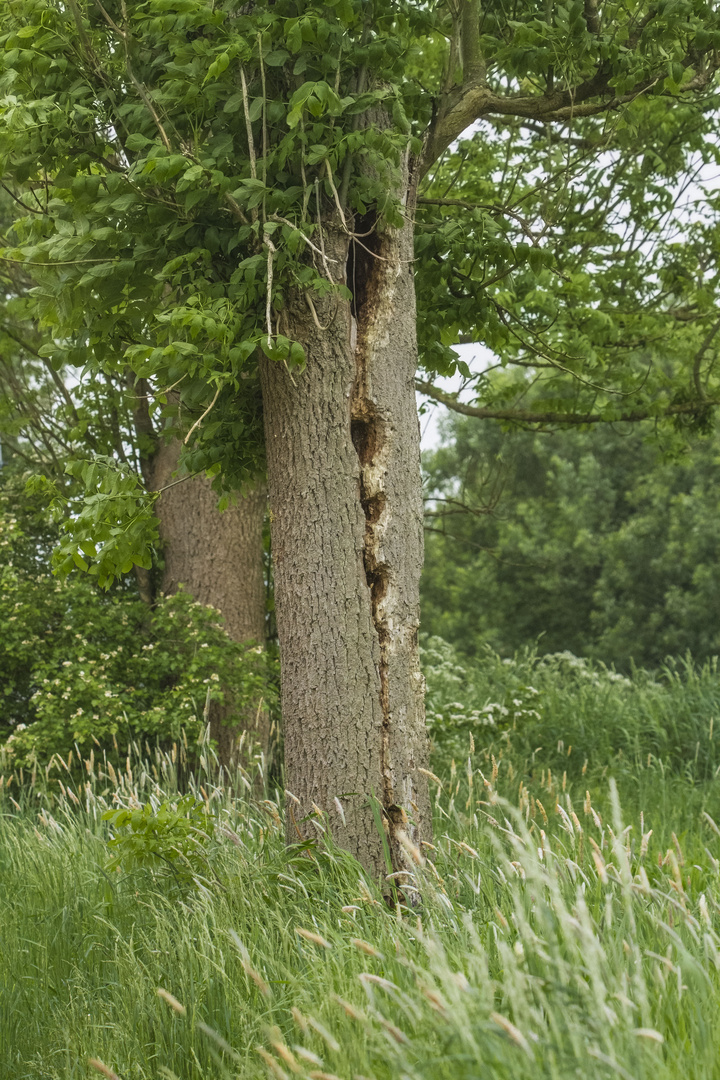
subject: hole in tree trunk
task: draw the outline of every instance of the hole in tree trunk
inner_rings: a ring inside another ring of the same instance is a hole
[[[362,467],[371,465],[375,457],[383,444],[382,426],[375,414],[370,403],[366,400],[362,402],[363,414],[354,416],[351,420],[351,438]]]
[[[371,290],[374,273],[378,261],[375,256],[380,249],[380,239],[375,229],[377,214],[372,210],[362,215],[355,215],[353,229],[358,239],[351,239],[348,251],[346,270],[346,283],[352,294],[351,307],[351,314],[359,323]]]
[[[375,414],[370,402],[364,399],[364,416],[354,418],[351,423],[351,436],[361,465],[360,484],[360,499],[366,523],[364,551],[364,563],[367,583],[371,591],[373,610],[376,614],[378,604],[387,591],[387,569],[377,558],[377,545],[373,527],[380,521],[387,502],[387,494],[381,489],[370,493],[367,486],[368,472],[383,444],[384,439],[383,424]]]

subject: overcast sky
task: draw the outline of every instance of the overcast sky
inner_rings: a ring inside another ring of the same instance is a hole
[[[432,403],[421,394],[417,394],[418,406],[422,402],[427,402],[427,411],[420,417],[421,439],[421,450],[435,449],[440,443],[439,420],[448,414],[446,407],[438,403]],[[453,347],[474,373],[481,371],[498,360],[484,345],[458,345]],[[448,393],[458,393],[463,385],[463,376],[459,373],[452,377],[448,378],[436,377],[432,380],[437,387]],[[475,395],[470,387],[467,392],[461,396],[461,400],[473,401]]]

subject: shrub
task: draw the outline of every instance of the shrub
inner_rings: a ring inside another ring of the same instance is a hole
[[[103,593],[88,576],[75,576],[61,582],[46,571],[44,560],[31,558],[36,537],[15,512],[7,490],[0,492],[0,549],[5,553],[0,578],[0,751],[11,768],[46,762],[55,753],[67,755],[76,744],[83,753],[93,744],[111,749],[137,738],[167,743],[178,739],[183,728],[193,736],[200,731],[207,699],[227,703],[229,724],[261,697],[272,698],[270,661],[260,646],[233,642],[222,628],[220,612],[195,602],[184,592],[160,600],[151,612],[127,586]]]
[[[204,803],[191,792],[175,800],[151,800],[132,808],[122,807],[108,810],[101,815],[115,830],[107,845],[116,852],[107,865],[110,870],[124,869],[130,871],[140,868],[159,869],[169,872],[179,885],[192,886],[198,883],[202,872],[208,869],[206,849],[213,835],[215,823]]]

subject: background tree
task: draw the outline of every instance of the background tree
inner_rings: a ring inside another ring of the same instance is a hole
[[[5,260],[0,315],[0,442],[4,446],[5,468],[11,467],[17,481],[18,467],[41,472],[66,497],[70,517],[78,504],[78,479],[89,467],[113,476],[123,469],[128,483],[143,482],[148,493],[163,491],[156,505],[158,544],[154,553],[144,552],[143,565],[132,566],[139,597],[153,607],[160,596],[170,596],[181,586],[202,604],[223,612],[226,631],[235,642],[265,643],[265,596],[263,531],[267,496],[263,485],[232,501],[224,512],[218,511],[217,498],[205,476],[176,475],[180,451],[178,438],[166,442],[150,416],[147,383],[135,381],[130,371],[109,373],[95,381],[83,377],[83,348],[62,351],[48,344],[48,333],[38,328],[30,294],[35,283],[20,264]],[[236,741],[248,726],[266,754],[269,749],[269,717],[260,697],[243,718],[229,699],[231,687],[225,687],[227,701],[210,703],[211,729],[222,765],[230,765]],[[16,210],[31,194],[27,190],[2,202],[8,236]],[[38,571],[46,575],[49,552]]]
[[[218,507],[218,497],[207,476],[187,474],[180,468],[181,440],[177,435],[168,440],[155,427],[148,403],[150,387],[147,380],[130,381],[129,390],[140,467],[146,492],[161,492],[155,505],[161,554],[160,595],[171,596],[181,586],[202,604],[222,612],[225,629],[233,641],[266,645],[266,595],[263,534],[267,504],[266,486],[262,481]],[[249,729],[267,757],[270,747],[270,718],[261,698],[231,725],[227,722],[233,708],[215,703],[210,710],[210,727],[221,765],[230,767],[236,755],[235,749],[243,732]],[[149,592],[148,600],[152,602],[154,593],[151,573],[140,579]],[[173,396],[170,401],[178,408],[177,398]]]
[[[413,382],[417,362],[415,280],[430,326],[441,326],[440,343],[480,329],[493,348],[512,336],[514,319],[535,319],[538,271],[567,282],[566,296],[594,311],[593,270],[574,284],[555,252],[555,237],[506,204],[505,161],[528,178],[535,169],[552,219],[563,215],[567,175],[578,172],[576,152],[642,156],[637,192],[667,183],[666,166],[651,150],[663,118],[680,105],[702,126],[704,114],[693,98],[712,87],[719,16],[698,0],[660,7],[564,3],[481,9],[475,1],[418,8],[404,3],[297,4],[292,0],[243,7],[187,0],[180,6],[14,0],[3,15],[6,101],[0,155],[6,173],[36,189],[43,208],[28,219],[18,255],[43,275],[37,310],[62,340],[83,340],[95,370],[130,366],[158,392],[176,385],[185,410],[198,420],[183,456],[189,470],[219,469],[219,485],[241,486],[257,468],[257,430],[248,419],[249,388],[260,377],[273,529],[288,785],[300,803],[289,817],[290,836],[313,834],[313,804],[328,814],[337,837],[375,873],[399,858],[399,828],[419,839],[429,831],[422,688],[417,643],[422,534],[419,446]],[[554,388],[554,409],[578,412],[603,388],[624,395],[640,389],[639,357],[599,345],[592,356],[566,355],[552,337],[541,349],[573,389]],[[440,159],[480,119],[460,151],[469,159],[468,184],[457,174],[453,208],[417,200],[449,197]],[[90,509],[76,521],[76,540],[100,534],[99,562],[112,570],[113,548]],[[583,266],[606,265],[618,257],[599,232],[583,255]],[[113,503],[136,525],[143,520],[140,503],[129,491]],[[452,370],[453,354],[426,351],[431,370]],[[627,308],[622,304],[604,314],[619,336]],[[676,171],[689,169],[688,140],[679,136]],[[476,205],[478,175],[493,187],[493,199]],[[488,292],[492,281],[513,280],[508,297]],[[529,125],[540,128],[540,152],[522,135]],[[483,317],[483,289],[496,320]],[[139,534],[124,530],[133,551]],[[379,804],[386,830],[375,828]]]
[[[423,593],[423,628],[452,642],[466,655],[481,655],[485,643],[507,655],[538,642],[542,652],[568,651],[604,661],[626,671],[634,664],[658,668],[668,656],[690,652],[701,662],[720,649],[720,603],[715,582],[720,551],[715,523],[717,512],[717,432],[704,436],[667,431],[659,441],[654,431],[635,425],[604,425],[580,432],[501,431],[498,426],[458,417],[444,426],[445,444],[424,457],[429,497]]]

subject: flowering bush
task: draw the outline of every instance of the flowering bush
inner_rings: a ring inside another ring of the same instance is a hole
[[[183,591],[160,601],[152,612],[126,588],[103,594],[86,575],[60,581],[47,572],[42,561],[32,558],[33,539],[12,509],[8,492],[0,490],[0,624],[0,750],[10,767],[46,761],[55,753],[67,754],[76,743],[82,751],[94,744],[111,748],[141,737],[164,741],[177,740],[183,727],[189,734],[199,730],[207,698],[230,704],[229,723],[263,695],[269,697],[269,662],[261,646],[236,643],[225,634],[219,612],[196,603]]]
[[[712,717],[720,714],[720,662],[717,658],[697,666],[690,657],[669,661],[659,673],[635,669],[629,678],[598,662],[565,651],[542,655],[528,648],[504,659],[487,646],[479,659],[462,656],[454,646],[435,636],[422,639],[422,662],[427,685],[427,718],[433,749],[432,768],[441,773],[466,758],[472,745],[500,759],[509,753],[529,774],[546,768],[562,778],[586,782],[596,769],[603,775],[610,766],[616,776],[660,761],[662,769],[684,769],[687,776],[705,781],[720,776],[720,744]]]
[[[521,662],[503,661],[488,648],[483,667],[470,663],[463,665],[454,647],[439,637],[429,637],[422,642],[421,655],[427,686],[426,715],[436,757],[463,756],[467,753],[470,734],[478,744],[493,742],[501,733],[540,720],[540,692],[527,682],[528,665]]]

